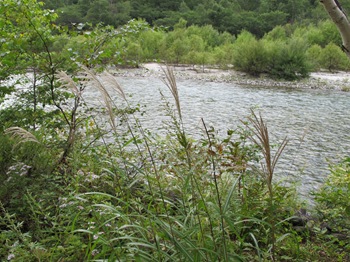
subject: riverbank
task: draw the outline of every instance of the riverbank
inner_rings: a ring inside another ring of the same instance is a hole
[[[317,72],[311,73],[309,78],[297,81],[290,81],[274,80],[263,76],[259,77],[253,77],[241,72],[236,71],[231,69],[227,70],[207,67],[203,68],[198,66],[194,67],[190,66],[173,66],[174,73],[178,80],[185,79],[191,79],[209,82],[227,82],[240,85],[255,86],[283,87],[292,88],[315,89],[327,90],[350,91],[350,73],[344,72],[338,72],[334,73],[326,72]],[[114,72],[115,75],[125,77],[133,77],[137,76],[144,77],[150,76],[163,77],[164,75],[163,69],[166,65],[158,63],[147,63],[142,65],[138,68],[130,69],[119,69]]]

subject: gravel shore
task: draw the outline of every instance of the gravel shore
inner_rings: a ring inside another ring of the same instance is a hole
[[[204,70],[200,67],[180,66],[172,66],[175,75],[178,80],[185,79],[192,79],[209,82],[225,82],[234,83],[239,85],[258,86],[281,87],[311,89],[331,90],[344,91],[350,91],[350,73],[344,72],[338,72],[334,73],[326,72],[317,72],[311,73],[309,78],[297,81],[278,81],[265,77],[252,77],[244,73],[233,70],[225,70],[205,67]],[[149,63],[143,64],[138,68],[128,69],[121,69],[113,70],[116,76],[125,77],[148,77],[146,76],[164,77],[163,69],[165,65],[157,63]]]

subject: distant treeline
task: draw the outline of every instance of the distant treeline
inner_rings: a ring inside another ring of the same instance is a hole
[[[256,36],[261,37],[266,33],[279,25],[292,24],[296,23],[303,24],[316,23],[319,21],[327,18],[327,14],[319,2],[315,0],[262,0],[262,1],[250,0],[137,0],[42,0],[45,4],[44,8],[53,9],[59,14],[58,23],[70,26],[74,23],[91,23],[95,25],[99,23],[116,27],[126,24],[129,20],[142,18],[152,26],[163,26],[173,29],[174,26],[181,18],[186,20],[189,26],[194,25],[202,26],[209,25],[221,32],[228,32],[236,36],[243,30],[249,31]],[[350,10],[350,3],[343,2],[342,6],[346,9]]]
[[[288,25],[276,27],[261,38],[258,38],[248,31],[243,31],[236,37],[226,32],[221,33],[210,25],[202,26],[191,25],[187,27],[187,22],[181,18],[172,31],[167,31],[160,28],[151,27],[145,20],[132,20],[117,30],[111,28],[97,27],[92,31],[83,32],[75,36],[61,35],[57,43],[67,43],[62,48],[70,51],[69,57],[75,61],[80,61],[88,66],[94,65],[106,65],[137,66],[141,63],[157,61],[173,64],[186,64],[196,66],[210,65],[225,68],[232,68],[256,76],[266,74],[273,78],[292,80],[307,77],[310,72],[322,69],[332,70],[350,70],[350,63],[346,55],[341,50],[341,39],[335,25],[329,20],[305,26]],[[98,46],[98,50],[92,57],[87,50],[93,50],[97,48],[89,46],[98,39],[108,39]]]

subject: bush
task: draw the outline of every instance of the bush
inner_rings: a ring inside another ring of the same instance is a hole
[[[306,77],[308,76],[310,69],[309,65],[306,58],[305,51],[306,50],[305,45],[303,41],[296,39],[287,41],[275,41],[265,42],[265,48],[267,49],[268,65],[268,74],[272,77],[280,79],[290,80],[294,80]]]
[[[350,158],[348,157],[338,164],[332,165],[330,168],[331,173],[328,177],[324,184],[319,191],[315,193],[315,199],[317,204],[317,208],[319,212],[325,220],[332,224],[334,228],[345,230],[350,234]]]
[[[350,63],[348,58],[344,52],[337,46],[333,43],[330,43],[323,49],[320,55],[320,59],[321,67],[327,69],[332,72],[332,71],[339,70],[346,70],[350,68]]]
[[[233,46],[234,47],[233,52],[233,64],[236,69],[247,73],[254,76],[258,76],[262,73],[266,71],[266,62],[267,56],[262,42],[257,40],[250,32],[244,31],[238,36],[236,41]]]
[[[213,52],[213,55],[214,63],[225,69],[232,65],[233,63],[233,54],[232,50],[234,49],[234,45],[231,43],[227,43],[223,45],[215,48]]]
[[[5,177],[3,177],[6,172],[8,167],[11,166],[11,162],[13,161],[13,157],[12,144],[10,140],[7,136],[5,136],[0,133],[0,176],[1,181],[5,181],[6,180]]]
[[[326,180],[324,185],[315,193],[316,209],[320,218],[321,224],[320,228],[321,232],[320,237],[322,237],[326,243],[335,243],[339,249],[337,256],[339,260],[337,261],[349,261],[350,245],[350,165],[350,158],[348,157],[338,164],[331,165],[330,169],[331,173]]]
[[[317,26],[321,32],[322,35],[324,39],[323,47],[329,43],[333,43],[339,46],[342,44],[342,40],[338,30],[336,24],[331,21],[332,20],[327,19],[327,20],[319,22],[319,23]]]
[[[313,45],[307,49],[306,54],[307,60],[308,60],[310,64],[310,68],[312,71],[316,71],[321,69],[321,63],[320,59],[322,51],[321,45],[315,44]]]
[[[302,38],[306,40],[309,45],[313,45],[316,44],[322,46],[320,47],[325,47],[326,45],[330,43],[334,43],[338,45],[341,45],[341,38],[337,29],[335,25],[332,21],[328,20],[320,22],[317,26],[316,26],[312,24],[306,27],[297,27],[292,36],[293,37]]]
[[[244,32],[239,35],[233,46],[233,63],[236,69],[240,70],[255,76],[265,73],[271,77],[279,79],[292,80],[307,77],[311,68],[307,62],[305,53],[306,47],[305,42],[299,39],[293,39],[288,41],[278,40],[258,40],[251,34],[247,32]]]
[[[161,44],[165,36],[165,32],[158,30],[148,30],[141,33],[140,36],[141,45],[143,50],[143,58],[147,61],[149,61],[155,59],[160,59],[159,52],[160,52]]]
[[[274,29],[264,35],[263,39],[271,41],[276,40],[287,40],[287,34],[285,28],[281,26],[276,26]]]

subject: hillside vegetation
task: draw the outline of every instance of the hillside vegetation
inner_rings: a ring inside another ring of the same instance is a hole
[[[73,23],[84,23],[88,22],[94,24],[102,23],[116,27],[123,25],[132,19],[143,19],[152,26],[160,26],[172,28],[181,18],[188,21],[188,25],[195,25],[200,26],[211,25],[217,30],[221,32],[227,32],[236,36],[244,29],[260,37],[277,26],[286,24],[318,22],[323,19],[328,18],[319,2],[312,0],[274,0],[254,1],[250,0],[246,1],[240,0],[223,1],[207,0],[203,1],[193,0],[177,0],[173,1],[147,0],[130,0],[126,1],[106,0],[97,0],[93,1],[85,0],[44,0],[46,8],[55,10],[59,15],[58,22],[69,26]],[[346,2],[342,5],[346,9],[350,5]]]
[[[280,5],[279,11],[272,11],[272,2],[264,1],[254,7],[255,1],[243,1],[238,5],[228,1],[189,2],[165,1],[154,2],[130,1],[103,1],[47,2],[45,6],[79,13],[84,23],[64,23],[62,14],[43,8],[43,4],[30,0],[1,0],[0,5],[0,123],[0,261],[259,261],[349,261],[350,204],[350,162],[348,158],[330,166],[331,175],[314,195],[316,205],[308,211],[293,185],[287,187],[275,181],[274,169],[288,141],[271,141],[263,116],[253,111],[248,112],[237,130],[227,130],[226,137],[218,137],[214,127],[210,127],[202,120],[204,135],[197,140],[189,136],[182,122],[182,109],[174,75],[169,66],[164,71],[164,84],[173,96],[173,101],[164,100],[164,114],[170,116],[166,136],[159,136],[144,129],[134,113],[143,110],[129,104],[128,99],[115,77],[105,69],[120,66],[135,66],[144,61],[161,61],[199,65],[213,65],[245,71],[255,76],[266,74],[276,78],[295,79],[306,77],[311,69],[348,69],[349,65],[339,48],[340,39],[332,23],[327,20],[303,25],[294,23],[302,12],[283,13],[287,5]],[[284,17],[288,22],[254,33],[247,28],[235,32],[226,25],[224,29],[205,22],[195,24],[192,20],[197,16],[175,17],[176,10],[181,7],[189,13],[204,9],[212,15],[218,13],[239,8],[247,12],[241,22],[261,18],[253,12]],[[97,14],[107,18],[109,13],[95,12],[104,6],[110,10],[117,5],[120,10],[129,8],[117,25],[100,25],[91,18]],[[84,100],[84,90],[94,87],[104,103],[97,109]],[[155,16],[151,21],[140,12],[133,15],[136,9]],[[12,95],[12,102],[5,104],[7,96]],[[161,24],[171,18],[175,19],[173,23]],[[306,1],[305,11],[307,6],[317,4]],[[144,18],[128,20],[133,17]]]

